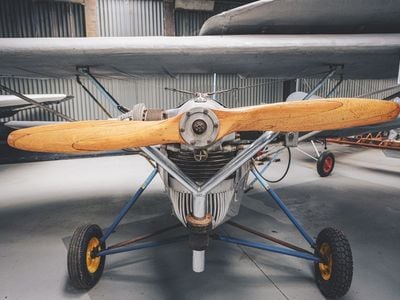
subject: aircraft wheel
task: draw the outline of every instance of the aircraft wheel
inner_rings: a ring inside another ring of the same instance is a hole
[[[97,225],[92,224],[90,225],[84,225],[77,228],[72,237],[69,246],[67,261],[69,278],[73,286],[79,289],[90,289],[98,282],[103,272],[105,261],[105,256],[96,256],[96,252],[102,249],[105,249],[105,243],[100,244],[100,240],[103,235],[101,228]]]
[[[330,175],[334,168],[335,163],[335,159],[333,154],[329,151],[326,151],[322,152],[318,159],[317,164],[317,171],[321,178],[322,177],[326,177]]]
[[[348,240],[341,231],[331,228],[324,228],[319,234],[317,238],[317,246],[315,254],[320,256],[323,260],[319,263],[314,263],[314,272],[317,285],[323,295],[328,298],[336,298],[344,296],[348,291],[352,282],[353,268],[353,262],[351,249]]]

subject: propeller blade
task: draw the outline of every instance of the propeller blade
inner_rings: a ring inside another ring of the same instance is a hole
[[[42,152],[76,153],[81,152],[115,150],[169,143],[183,143],[179,133],[179,116],[161,121],[120,121],[112,120],[86,121],[66,123],[28,128],[14,131],[8,136],[8,144],[13,147],[23,150]]]
[[[232,109],[223,109],[213,110],[219,120],[219,130],[217,140],[230,133],[242,131],[309,131],[346,128],[350,127],[374,124],[389,121],[396,118],[400,111],[400,106],[393,102],[378,100],[336,98],[332,99],[298,101]],[[29,151],[70,153],[113,150],[171,143],[185,143],[180,134],[179,125],[182,114],[169,119],[158,121],[120,121],[112,120],[75,122],[35,127],[18,130],[11,133],[8,138],[9,145],[16,148]]]
[[[347,98],[332,98],[326,99],[287,102],[232,109],[213,110],[220,122],[220,130],[218,135],[218,139],[230,133],[238,131],[275,131],[290,132],[313,131],[347,128],[357,126],[375,124],[391,120],[396,118],[400,111],[400,106],[396,103],[388,101],[378,100]]]

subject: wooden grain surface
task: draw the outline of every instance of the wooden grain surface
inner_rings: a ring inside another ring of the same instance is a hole
[[[400,111],[400,106],[393,102],[378,100],[372,100],[348,98],[327,99],[299,101],[271,104],[233,109],[213,110],[220,122],[217,140],[230,133],[242,131],[279,131],[283,132],[294,131],[294,132],[336,129],[375,124],[391,120],[397,117]],[[179,122],[182,114],[169,119],[158,121],[119,121],[113,120],[76,122],[34,127],[18,130],[11,133],[8,138],[9,145],[22,150],[41,152],[49,152],[70,153],[113,150],[171,143],[184,143],[179,131]]]
[[[357,126],[375,124],[391,120],[397,117],[400,111],[400,106],[393,102],[378,100],[347,98],[334,98],[330,99],[323,99],[287,102],[234,109],[214,110],[221,124],[218,139],[230,133],[237,131],[270,131],[294,132],[324,130],[347,128]]]
[[[8,138],[8,142],[10,146],[23,150],[42,152],[50,152],[71,153],[97,151],[114,150],[144,146],[171,143],[183,143],[179,133],[179,122],[180,116],[160,121],[121,121],[111,120],[75,122],[35,127],[18,130],[11,133]]]

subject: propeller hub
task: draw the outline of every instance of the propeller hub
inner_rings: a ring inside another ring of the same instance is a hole
[[[195,148],[204,148],[215,142],[218,134],[219,128],[219,122],[217,117],[213,111],[209,109],[201,107],[195,107],[184,113],[181,118],[179,126],[180,132],[182,138],[187,144],[191,145]]]
[[[198,134],[203,134],[207,129],[207,124],[204,120],[200,119],[196,119],[192,124],[192,128],[194,133],[200,135]]]

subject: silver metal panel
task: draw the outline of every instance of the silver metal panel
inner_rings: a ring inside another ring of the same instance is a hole
[[[163,35],[163,0],[158,0],[98,0],[98,31],[100,36],[158,36]]]
[[[240,74],[244,76],[258,76],[288,78],[303,78],[317,73],[326,72],[329,65],[339,65],[344,67],[344,77],[350,79],[377,79],[397,77],[400,46],[400,34],[367,34],[351,35],[244,35],[181,37],[125,37],[26,39],[0,39],[0,74],[4,76],[35,77],[72,77],[78,73],[76,68],[80,66],[89,66],[93,75],[102,76],[136,77],[144,75],[165,74],[209,74],[214,72],[228,74]]]
[[[286,34],[298,33],[302,34],[329,33],[377,33],[384,32],[389,33],[400,32],[400,6],[398,0],[354,0],[350,1],[346,0],[325,1],[317,0],[262,0],[247,4],[222,13],[211,18],[205,23],[201,30],[201,35],[224,34],[258,34],[263,33]]]

